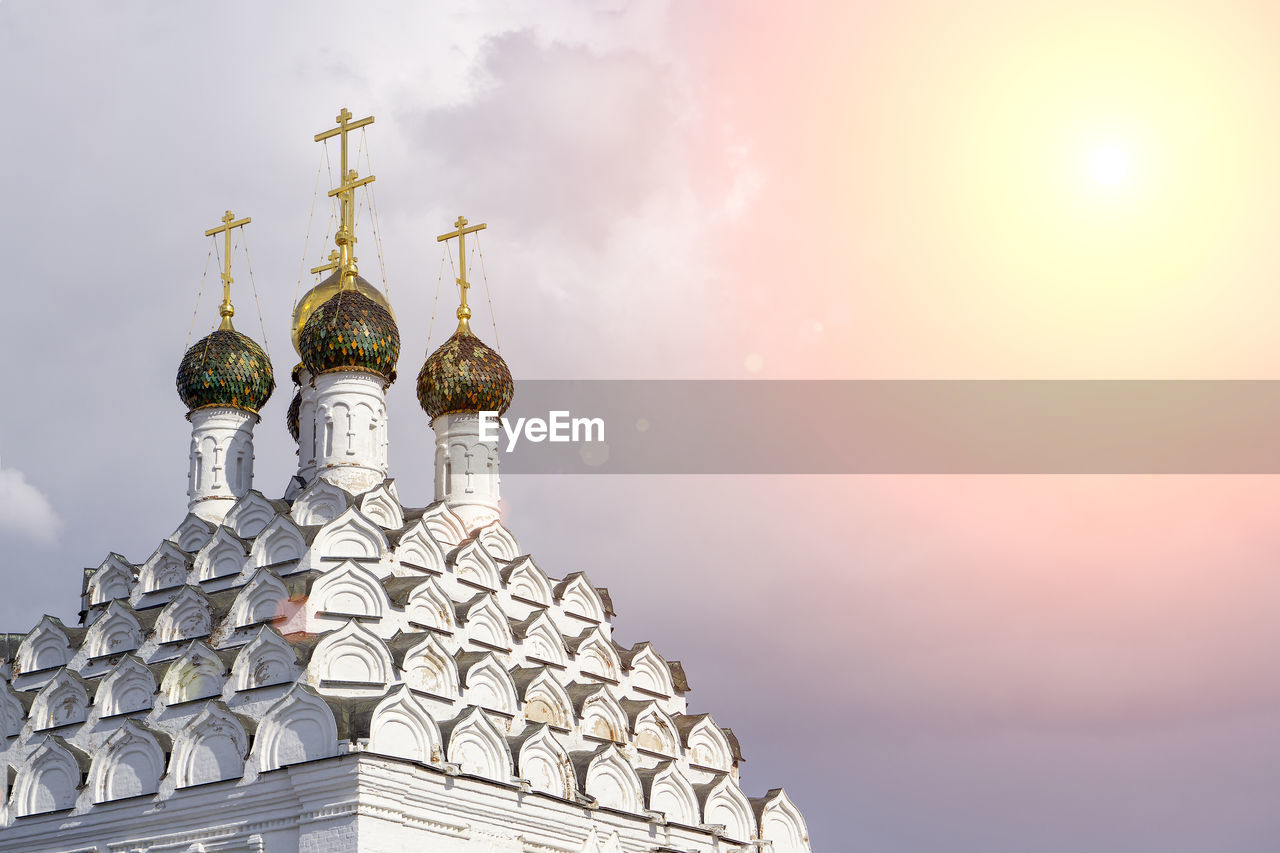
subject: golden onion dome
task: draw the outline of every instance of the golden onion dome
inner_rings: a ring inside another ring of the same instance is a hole
[[[340,288],[340,274],[336,270],[301,297],[294,310],[290,332],[292,344],[297,352],[301,355],[300,342],[301,331],[313,312],[338,292]],[[385,295],[364,278],[357,274],[355,290],[381,306],[395,319],[395,315]]]

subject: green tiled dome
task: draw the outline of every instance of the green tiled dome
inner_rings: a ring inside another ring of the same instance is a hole
[[[417,396],[424,410],[433,419],[443,414],[457,412],[494,411],[505,413],[509,407],[514,393],[514,383],[508,367],[502,357],[465,329],[460,329],[428,357],[417,378]]]
[[[289,432],[296,444],[300,439],[300,418],[301,390],[297,390],[294,395],[287,410],[286,417],[286,424]]]
[[[314,376],[333,371],[361,370],[379,374],[392,381],[400,347],[399,333],[395,320],[386,308],[357,290],[341,290],[317,308],[306,321],[299,336],[299,348],[304,366]]]
[[[176,379],[177,392],[189,410],[215,406],[236,408],[256,414],[269,398],[275,387],[273,372],[269,358],[260,346],[247,336],[230,329],[218,329],[199,341],[186,352],[181,362]]]

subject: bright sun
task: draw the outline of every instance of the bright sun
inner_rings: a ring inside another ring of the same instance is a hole
[[[1090,152],[1088,160],[1088,170],[1095,182],[1107,186],[1113,186],[1118,184],[1126,178],[1129,168],[1129,162],[1127,154],[1122,148],[1112,145],[1097,146]]]

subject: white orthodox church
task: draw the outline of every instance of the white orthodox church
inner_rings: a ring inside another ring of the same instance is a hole
[[[298,443],[298,472],[281,497],[268,497],[253,487],[253,433],[276,382],[265,351],[232,326],[230,251],[224,256],[222,325],[185,352],[176,381],[192,429],[187,514],[146,556],[110,555],[85,576],[77,625],[44,615],[25,635],[11,635],[0,684],[4,804],[0,816],[0,851],[79,853],[413,851],[449,853],[701,853],[810,851],[804,819],[781,788],[750,794],[741,786],[739,741],[707,713],[689,714],[684,670],[646,641],[625,649],[613,641],[610,597],[580,573],[550,578],[499,519],[497,447],[477,435],[477,411],[507,409],[515,389],[505,362],[470,331],[463,266],[458,330],[422,366],[416,390],[436,435],[435,502],[424,508],[403,507],[388,468],[387,386],[394,380],[401,340],[390,305],[355,268],[352,197],[366,179],[347,169],[347,133],[364,125],[344,109],[333,131],[342,147],[338,249],[318,272],[333,271],[298,303],[292,329],[300,357],[288,425]],[[460,218],[449,240],[478,230]],[[228,213],[216,235],[245,224]]]

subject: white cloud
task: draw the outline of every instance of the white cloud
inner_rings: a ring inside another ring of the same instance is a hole
[[[0,531],[25,537],[40,544],[52,544],[61,522],[48,500],[36,487],[27,482],[24,475],[17,470],[0,468]]]

